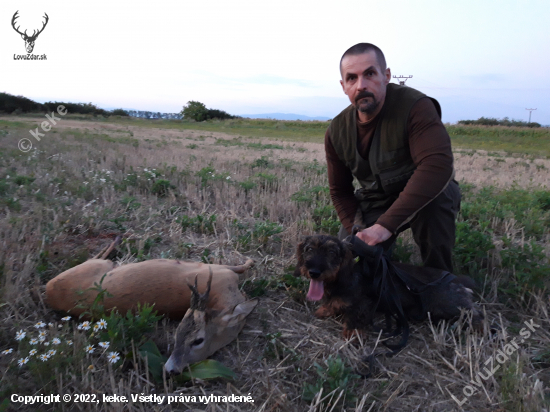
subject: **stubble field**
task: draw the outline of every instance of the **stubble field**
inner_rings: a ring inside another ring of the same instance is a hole
[[[0,351],[14,351],[0,356],[0,410],[26,410],[9,400],[10,395],[59,394],[131,394],[250,395],[255,403],[178,403],[173,405],[132,402],[125,404],[57,404],[41,406],[42,410],[168,411],[172,410],[237,411],[541,411],[550,404],[550,302],[546,290],[550,273],[550,160],[531,148],[517,154],[493,150],[482,142],[460,147],[454,140],[456,176],[464,194],[457,228],[456,273],[471,275],[479,284],[479,302],[486,315],[485,333],[464,333],[454,325],[412,324],[409,345],[395,358],[381,358],[373,377],[361,380],[355,373],[364,371],[363,356],[382,350],[373,331],[365,339],[343,340],[338,319],[318,320],[312,315],[317,306],[304,300],[308,283],[293,277],[295,247],[303,236],[315,233],[335,234],[340,227],[329,198],[320,124],[301,134],[285,122],[236,128],[230,123],[183,124],[176,122],[64,118],[25,154],[16,147],[44,117],[0,117],[0,236],[1,304]],[[241,277],[241,290],[261,300],[238,339],[212,356],[235,373],[233,378],[185,381],[156,375],[143,344],[156,346],[161,357],[169,354],[176,323],[141,315],[142,322],[111,316],[108,330],[121,359],[111,365],[97,345],[98,337],[76,327],[78,319],[65,323],[44,304],[44,284],[57,274],[97,254],[118,234],[125,238],[113,259],[123,262],[167,258],[239,265],[251,257],[257,265]],[[401,235],[395,255],[402,261],[420,262],[409,231]],[[49,346],[31,344],[29,339],[38,338],[37,321],[47,323]],[[508,356],[486,380],[486,363],[508,349]],[[517,348],[509,344],[520,340],[525,322],[537,325]],[[37,357],[52,350],[56,352],[43,361]],[[115,337],[115,323],[126,331]],[[90,343],[96,346],[94,354],[84,351]]]

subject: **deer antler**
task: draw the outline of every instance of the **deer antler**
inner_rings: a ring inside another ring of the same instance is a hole
[[[43,26],[38,32],[34,29],[32,36],[28,36],[27,33],[27,29],[23,34],[19,29],[20,25],[16,28],[15,26],[16,20],[19,16],[18,15],[18,11],[16,11],[12,18],[12,26],[16,32],[23,36],[32,41],[43,31],[47,24],[49,20],[49,16],[45,13],[45,23],[44,21]]]
[[[16,32],[23,36],[28,36],[26,35],[26,31],[25,29],[25,33],[20,32],[19,29],[20,26],[16,27],[18,28],[15,27],[16,19],[20,16],[16,15],[18,14],[18,11],[16,11],[13,16],[12,19],[12,26]]]
[[[48,14],[44,13],[46,15],[44,16],[46,20],[45,21],[43,24],[43,26],[37,33],[35,29],[33,32],[33,36],[32,34],[31,38],[35,38],[43,31],[47,24],[49,20]]]
[[[194,286],[188,283],[188,286],[192,292],[190,304],[190,309],[194,310],[205,311],[206,309],[206,305],[209,295],[211,286],[212,278],[212,270],[209,266],[209,279],[208,279],[206,291],[202,295],[198,291],[198,284],[197,282],[198,278],[198,274],[196,275],[195,280],[195,284]]]

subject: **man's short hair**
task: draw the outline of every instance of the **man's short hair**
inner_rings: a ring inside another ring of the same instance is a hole
[[[370,43],[358,43],[347,50],[342,56],[340,63],[340,71],[342,74],[342,62],[345,57],[351,55],[358,55],[374,51],[379,65],[382,72],[386,71],[386,62],[385,57],[381,49],[374,45]]]

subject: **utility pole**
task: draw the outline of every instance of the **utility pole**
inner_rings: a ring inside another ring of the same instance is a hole
[[[529,111],[529,123],[531,123],[531,115],[532,111],[537,110],[536,108],[532,109],[526,109],[528,108],[524,109]]]
[[[404,86],[407,79],[414,77],[411,75],[408,76],[404,76],[400,75],[401,76],[395,76],[395,75],[392,77],[398,79],[400,85]],[[400,80],[403,79],[405,80]]]

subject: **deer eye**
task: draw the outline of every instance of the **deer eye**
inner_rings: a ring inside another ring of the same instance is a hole
[[[199,338],[197,339],[192,342],[192,346],[196,346],[201,344],[202,342],[203,344],[204,338]]]

